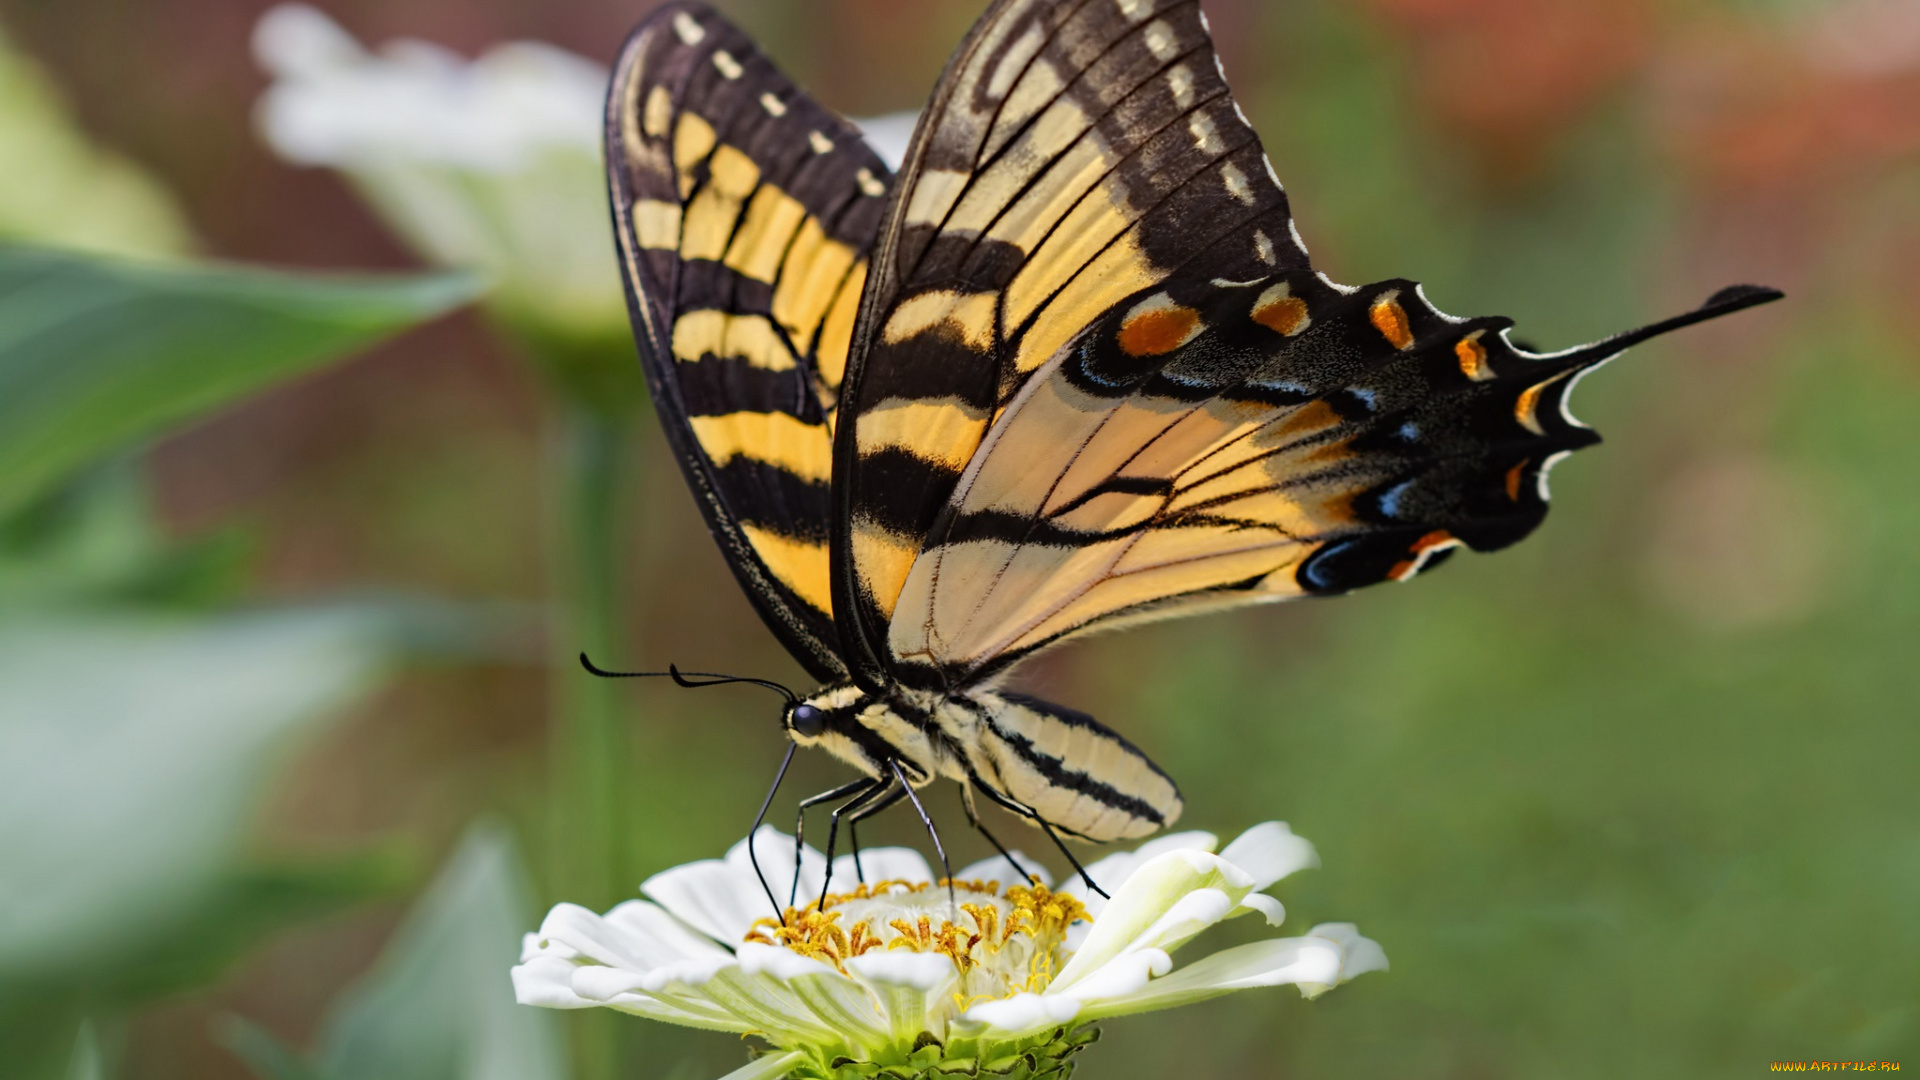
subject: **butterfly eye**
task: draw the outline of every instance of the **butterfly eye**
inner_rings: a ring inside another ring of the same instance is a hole
[[[826,717],[823,711],[809,704],[802,703],[793,708],[789,717],[789,727],[794,733],[803,737],[813,738],[822,735],[826,726]]]

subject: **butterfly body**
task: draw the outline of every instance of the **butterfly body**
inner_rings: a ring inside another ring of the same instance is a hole
[[[1410,580],[1461,547],[1493,551],[1526,537],[1546,516],[1550,468],[1599,438],[1564,407],[1578,378],[1636,342],[1779,296],[1751,285],[1722,290],[1697,310],[1582,347],[1542,354],[1513,344],[1505,317],[1456,318],[1435,308],[1411,280],[1343,287],[1312,269],[1272,166],[1228,89],[1196,0],[996,0],[955,53],[896,176],[850,125],[797,90],[741,32],[703,3],[671,2],[642,22],[622,54],[608,99],[608,168],[617,235],[639,349],[664,427],[717,542],[767,624],[823,687],[787,711],[792,741],[825,749],[863,773],[862,806],[885,805],[942,776],[1045,825],[1097,840],[1147,835],[1179,816],[1179,791],[1139,750],[1089,716],[1005,689],[1019,662],[1072,637],[1158,619]]]
[[[788,711],[787,732],[798,746],[823,748],[877,782],[891,781],[893,763],[901,765],[906,782],[917,788],[942,777],[976,790],[989,790],[1036,813],[1051,826],[1088,840],[1105,841],[1148,836],[1176,820],[1183,804],[1176,785],[1136,748],[1080,712],[991,687],[960,693],[893,687],[886,694],[872,695],[849,681],[822,687]],[[804,724],[793,719],[802,707],[813,710]]]

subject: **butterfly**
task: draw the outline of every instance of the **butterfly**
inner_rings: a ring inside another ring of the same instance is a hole
[[[657,411],[712,533],[761,617],[822,688],[788,703],[782,725],[792,745],[822,748],[856,768],[859,779],[802,805],[838,799],[851,825],[944,776],[959,783],[975,825],[974,792],[1058,835],[1101,841],[1147,836],[1175,822],[1183,806],[1177,784],[1127,739],[1082,712],[1006,689],[1008,672],[1034,653],[1096,630],[1412,579],[1463,547],[1492,552],[1526,537],[1547,513],[1549,470],[1599,437],[1565,409],[1579,378],[1635,343],[1781,296],[1757,285],[1725,288],[1696,310],[1578,348],[1541,354],[1511,342],[1508,318],[1445,315],[1408,279],[1345,287],[1313,270],[1270,161],[1230,91],[1196,0],[998,0],[979,18],[942,75],[896,175],[851,125],[801,92],[735,27],[704,3],[671,3],[650,14],[624,46],[610,90],[605,132],[612,208],[635,334]]]

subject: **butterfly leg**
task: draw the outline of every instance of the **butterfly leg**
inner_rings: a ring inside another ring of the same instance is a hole
[[[1055,845],[1087,886],[1103,898],[1111,899],[1110,895],[1097,884],[1048,822],[1035,810],[988,785],[970,767],[969,776],[972,786],[976,787],[991,800],[1005,809],[1032,820]]]
[[[757,853],[757,832],[764,822],[772,801],[777,793],[793,759],[798,744],[790,744],[774,780],[748,832],[747,845],[750,862],[774,912],[775,920],[784,922],[784,913],[758,862]]]
[[[894,788],[894,779],[888,778],[872,781],[870,787],[856,795],[832,812],[826,855],[826,872],[821,889],[819,905],[822,912],[832,879],[838,828],[843,814],[851,814],[854,821],[895,802],[899,796],[888,793]],[[858,870],[858,863],[856,854],[856,877],[863,877]]]
[[[1012,868],[1020,881],[1031,884],[1036,877],[1027,871],[985,826],[978,816],[973,797],[971,786],[962,786],[960,790],[963,807],[970,823],[987,840]]]
[[[855,867],[857,880],[861,883],[865,883],[864,871],[860,856],[860,848],[857,837],[857,828],[860,821],[873,816],[896,804],[906,796],[903,789],[896,789],[879,801],[859,809],[850,814],[847,822],[849,831],[851,852]]]
[[[950,905],[957,917],[957,900],[953,886],[951,866],[938,833],[924,807],[905,776],[897,759],[889,761],[892,772],[905,790],[906,797],[910,800],[929,834],[942,865],[944,878],[947,883]]]
[[[804,799],[799,803],[796,822],[795,843],[795,862],[788,906],[792,907],[797,901],[797,891],[803,865],[805,816],[809,808],[860,792],[863,796],[890,782],[868,777],[863,777],[845,785]]]

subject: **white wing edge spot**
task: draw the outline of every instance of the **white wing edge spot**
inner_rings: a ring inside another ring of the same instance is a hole
[[[685,45],[690,46],[696,45],[706,37],[706,31],[687,12],[680,12],[675,15],[672,21],[672,25],[676,35]]]
[[[728,81],[737,79],[743,74],[743,69],[739,62],[727,50],[716,50],[712,57],[712,63]]]
[[[832,141],[818,130],[809,132],[808,139],[813,152],[817,154],[825,154],[831,152],[833,145]]]
[[[1323,272],[1316,271],[1315,276],[1325,285],[1342,294],[1351,294],[1358,291],[1358,287],[1343,285],[1333,281]]]
[[[856,180],[861,190],[866,196],[879,197],[885,194],[886,190],[885,184],[878,180],[867,168],[862,168],[856,174]]]
[[[1574,427],[1583,428],[1590,428],[1570,412],[1570,403],[1577,386],[1587,375],[1611,362],[1621,354],[1617,353],[1584,368],[1577,369],[1570,377],[1560,398],[1559,409],[1563,420]],[[1544,478],[1544,465],[1542,475]]]
[[[777,118],[785,115],[788,110],[786,105],[770,92],[762,93],[759,100],[763,108],[769,115]]]
[[[1549,480],[1549,473],[1558,463],[1571,455],[1572,451],[1568,450],[1561,450],[1550,455],[1542,461],[1536,479],[1537,493],[1543,503],[1550,501]]]
[[[1303,240],[1295,222],[1290,218],[1288,222],[1288,227],[1292,242],[1293,242],[1302,254],[1308,254],[1308,249]]]

